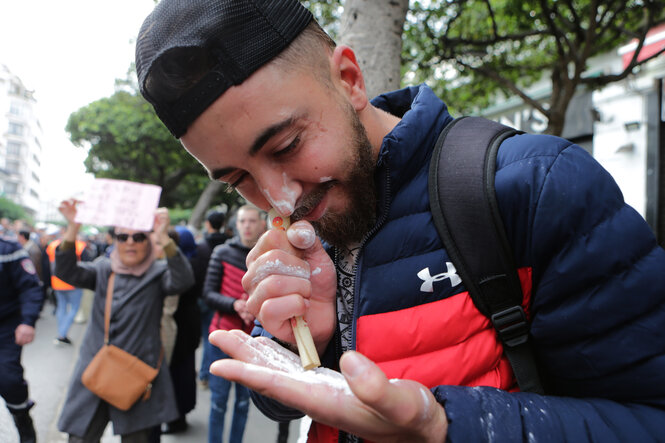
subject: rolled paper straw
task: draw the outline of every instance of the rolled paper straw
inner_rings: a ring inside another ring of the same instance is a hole
[[[320,360],[310,331],[307,323],[302,316],[295,316],[290,319],[290,321],[296,341],[303,368],[306,370],[312,369],[320,366]],[[290,225],[290,218],[281,216],[272,208],[268,213],[269,224],[271,229],[278,229],[286,231]]]

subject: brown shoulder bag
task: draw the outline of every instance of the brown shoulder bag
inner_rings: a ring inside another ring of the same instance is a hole
[[[96,395],[118,409],[125,411],[129,409],[142,397],[145,402],[150,396],[152,383],[159,371],[163,358],[163,348],[162,348],[157,368],[152,367],[133,355],[109,343],[109,333],[113,287],[115,274],[111,273],[108,282],[104,317],[105,321],[104,344],[83,372],[81,379],[84,386]]]

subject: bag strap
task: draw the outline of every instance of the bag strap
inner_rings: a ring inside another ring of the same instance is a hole
[[[520,131],[480,117],[462,117],[448,124],[441,133],[436,143],[429,171],[429,190],[431,211],[434,223],[453,263],[478,310],[490,319],[497,332],[521,390],[539,393],[543,391],[529,340],[529,325],[521,305],[523,296],[516,266],[499,211],[494,186],[497,150],[505,139]]]
[[[104,344],[109,346],[109,336],[110,322],[112,299],[113,289],[114,287],[115,273],[111,272],[108,279],[106,295],[104,318],[105,325],[104,334]],[[158,371],[161,366],[164,356],[164,350],[163,346],[160,346],[160,354],[156,368]]]
[[[115,273],[111,272],[108,279],[107,286],[105,307],[104,318],[105,323],[104,336],[104,344],[107,345],[109,344],[109,337],[110,321],[113,289],[115,277]]]

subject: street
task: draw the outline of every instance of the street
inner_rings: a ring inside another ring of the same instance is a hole
[[[23,351],[22,360],[30,391],[30,396],[36,403],[31,412],[37,434],[37,441],[41,443],[67,443],[67,435],[58,431],[57,420],[64,401],[70,377],[78,355],[78,348],[88,323],[72,325],[69,336],[74,344],[70,346],[54,345],[53,341],[56,336],[56,320],[53,314],[53,306],[47,303],[44,307],[36,326],[36,337],[33,343],[26,346]],[[200,443],[207,442],[207,425],[210,402],[210,392],[198,386],[196,408],[187,415],[188,428],[185,432],[162,436],[161,443],[185,442]],[[278,424],[264,417],[252,403],[250,409],[243,442],[251,443],[276,442]],[[18,434],[8,411],[3,405],[0,409],[0,443],[18,442]],[[288,443],[298,443],[300,421],[291,423]],[[109,424],[101,443],[120,443],[120,438],[113,435]],[[229,430],[234,392],[231,392],[229,405],[226,416],[225,439]],[[200,361],[200,345],[197,351],[197,366]]]

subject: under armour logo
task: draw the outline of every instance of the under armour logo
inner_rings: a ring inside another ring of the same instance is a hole
[[[420,288],[420,291],[425,292],[433,292],[433,283],[439,281],[449,278],[450,279],[451,287],[458,286],[461,282],[461,278],[457,275],[456,270],[454,266],[451,262],[446,262],[447,272],[442,273],[432,276],[431,275],[428,267],[420,271],[417,275],[420,279],[424,281]]]

